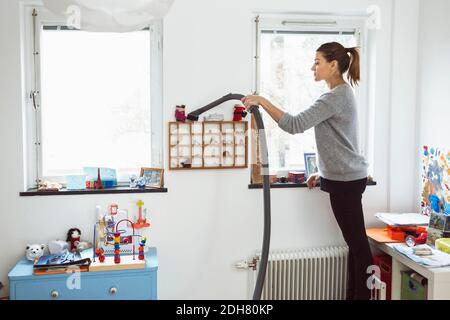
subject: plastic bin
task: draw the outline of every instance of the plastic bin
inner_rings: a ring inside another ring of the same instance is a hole
[[[450,254],[450,238],[440,238],[442,239],[437,239],[435,242],[435,247],[436,249],[446,253],[449,254]]]
[[[380,275],[381,279],[380,280],[386,284],[386,300],[391,300],[392,277],[392,257],[388,255],[379,255],[373,257],[373,263],[379,267],[380,269]]]
[[[409,271],[401,271],[401,300],[427,300],[427,279],[423,277],[417,273]]]

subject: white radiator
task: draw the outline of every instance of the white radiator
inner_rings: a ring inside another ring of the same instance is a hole
[[[328,247],[296,250],[280,251],[273,251],[269,253],[267,271],[261,299],[266,300],[341,300],[345,299],[346,286],[347,280],[347,269],[348,247],[344,246],[338,246],[334,247]],[[261,256],[257,256],[257,262],[256,271],[259,266]],[[254,281],[256,281],[257,272],[254,273]]]

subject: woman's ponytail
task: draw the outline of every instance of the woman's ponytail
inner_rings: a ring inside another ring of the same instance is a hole
[[[360,55],[358,49],[355,47],[351,48],[346,49],[350,54],[351,57],[350,64],[348,72],[347,77],[350,83],[353,87],[357,85],[360,80]]]
[[[330,42],[322,45],[316,50],[322,54],[328,63],[335,60],[338,62],[340,73],[343,74],[348,71],[347,77],[349,81],[352,86],[356,86],[360,80],[360,55],[358,50],[356,47],[350,48],[346,48],[339,43],[335,42]]]

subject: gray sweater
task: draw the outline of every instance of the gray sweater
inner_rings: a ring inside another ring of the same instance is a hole
[[[368,164],[364,158],[360,153],[358,142],[358,120],[356,102],[352,89],[349,84],[343,84],[337,86],[330,91],[322,95],[311,107],[295,116],[285,113],[281,118],[278,124],[281,129],[292,134],[302,133],[311,127],[315,127],[315,135],[318,154],[318,163],[319,173],[322,177],[330,180],[343,181],[350,181],[362,179],[367,177],[367,170]]]

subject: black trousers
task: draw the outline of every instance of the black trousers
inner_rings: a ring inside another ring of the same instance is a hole
[[[330,200],[333,212],[345,240],[349,248],[347,295],[347,300],[369,300],[371,294],[367,284],[367,280],[371,274],[367,274],[367,269],[372,263],[372,255],[366,234],[361,199],[366,187],[367,178],[359,180],[345,182],[341,181],[336,181],[320,178],[320,189],[329,193]]]

